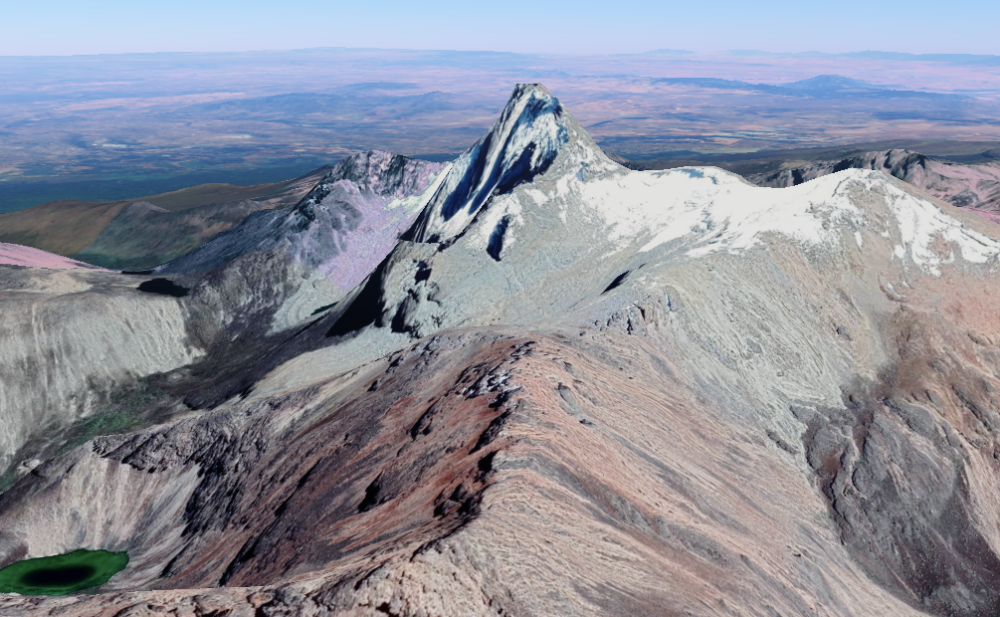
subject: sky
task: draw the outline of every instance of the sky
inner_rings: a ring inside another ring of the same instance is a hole
[[[0,0],[0,56],[283,50],[328,47],[453,50],[561,54],[599,54],[638,53],[667,48],[705,52],[746,49],[780,52],[819,51],[829,53],[871,50],[916,53],[964,53],[1000,55],[1000,37],[996,37],[996,24],[1000,22],[1000,3],[995,0],[952,0],[944,10],[940,1],[851,0],[823,3],[782,0],[715,0],[707,2],[660,0],[632,0],[623,3],[589,0],[508,0],[504,3],[461,0],[380,0],[376,2],[339,2],[328,0],[173,0],[155,3],[132,0],[49,0],[42,2]]]

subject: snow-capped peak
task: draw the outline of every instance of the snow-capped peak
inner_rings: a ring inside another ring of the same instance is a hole
[[[448,176],[409,234],[411,239],[418,242],[445,242],[459,235],[493,197],[509,193],[518,185],[529,182],[549,169],[560,155],[569,151],[584,167],[588,165],[609,169],[618,167],[608,160],[586,132],[545,87],[539,84],[518,84],[501,115],[487,134],[456,160]],[[578,166],[572,173],[582,173]]]

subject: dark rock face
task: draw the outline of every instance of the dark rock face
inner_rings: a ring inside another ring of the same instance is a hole
[[[947,438],[948,427],[936,424],[925,409],[907,403],[848,394],[847,407],[843,414],[812,422],[805,438],[808,461],[819,477],[820,486],[846,546],[876,581],[915,606],[944,615],[992,615],[1000,593],[1000,561],[977,527],[960,444]]]
[[[901,313],[893,322],[898,362],[882,372],[877,383],[858,383],[845,387],[843,409],[818,411],[815,415],[799,412],[809,427],[803,437],[808,462],[815,471],[843,541],[870,576],[905,601],[939,615],[994,616],[1000,593],[1000,560],[983,531],[986,524],[977,509],[969,474],[981,473],[971,459],[983,456],[991,473],[996,474],[997,428],[1000,424],[1000,402],[997,398],[996,357],[984,362],[995,371],[989,376],[979,372],[953,348],[930,348],[929,340],[958,341],[965,337],[951,327],[928,318]],[[968,434],[971,427],[986,439]]]

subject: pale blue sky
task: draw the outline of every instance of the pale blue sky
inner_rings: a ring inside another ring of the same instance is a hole
[[[343,47],[475,50],[580,54],[633,53],[665,48],[716,51],[737,49],[840,52],[870,50],[928,53],[1000,54],[1000,37],[996,36],[1000,7],[998,0],[952,1],[844,0],[822,3],[785,0],[673,2],[660,0],[634,0],[625,2],[512,0],[486,3],[466,0],[392,0],[343,2],[306,0],[171,0],[156,3],[139,0],[50,0],[43,2],[4,0],[0,7],[0,55],[57,55],[173,51],[237,51]]]

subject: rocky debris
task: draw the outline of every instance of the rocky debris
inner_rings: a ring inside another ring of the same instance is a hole
[[[208,351],[203,361],[173,372],[194,413],[139,431],[107,436],[36,465],[0,498],[0,563],[82,547],[130,551],[130,566],[94,595],[65,598],[0,597],[3,614],[124,615],[184,613],[268,615],[591,615],[678,614],[987,616],[996,610],[1000,572],[1000,499],[997,495],[1000,351],[999,234],[995,225],[879,171],[848,169],[775,192],[711,167],[635,173],[605,158],[568,111],[542,87],[521,85],[488,135],[431,182],[399,183],[410,163],[379,155],[346,167],[279,220],[259,216],[240,226],[249,238],[282,238],[232,253],[207,247],[157,275],[192,292],[180,298],[131,291],[136,298],[178,306],[187,339]],[[342,254],[339,234],[360,230],[359,205],[386,179],[408,197],[424,207],[406,233],[353,285],[288,328],[272,328],[282,307],[302,288],[286,264],[296,262],[307,275]],[[19,278],[9,289],[84,286],[112,274],[72,271]]]

